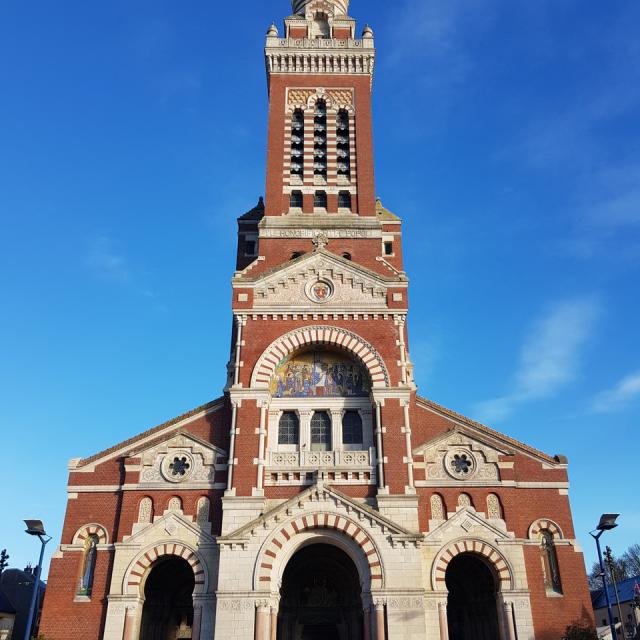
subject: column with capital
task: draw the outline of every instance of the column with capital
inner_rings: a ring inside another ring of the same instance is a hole
[[[264,601],[257,603],[255,623],[255,640],[270,640],[271,633],[266,630],[270,624],[270,607],[268,602]]]
[[[438,610],[440,630],[440,640],[449,640],[448,624],[448,620],[447,603],[443,601],[438,603]]]
[[[506,624],[507,640],[517,640],[514,618],[513,603],[511,602],[504,602],[504,612]]]
[[[377,600],[375,603],[375,624],[376,628],[375,633],[375,640],[386,640],[385,619],[385,606],[383,600]]]

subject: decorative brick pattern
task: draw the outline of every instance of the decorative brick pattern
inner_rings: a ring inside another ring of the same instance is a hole
[[[134,562],[132,566],[128,571],[125,578],[125,592],[131,595],[136,595],[140,593],[142,583],[147,574],[155,563],[161,558],[168,556],[173,556],[182,558],[187,561],[193,570],[195,581],[194,595],[205,593],[206,589],[206,580],[205,571],[202,564],[194,551],[181,544],[171,543],[166,543],[157,545],[146,551]]]
[[[549,519],[539,519],[532,523],[528,535],[529,539],[536,540],[539,538],[541,531],[546,530],[553,536],[554,540],[560,540],[564,538],[563,532],[557,523]]]
[[[84,545],[86,539],[90,536],[98,536],[98,544],[108,544],[108,535],[106,530],[102,525],[96,524],[90,524],[84,526],[78,530],[73,539],[73,545]]]
[[[273,536],[266,546],[264,552],[258,562],[258,583],[264,588],[272,582],[272,571],[275,559],[296,535],[313,530],[320,532],[324,529],[336,531],[345,535],[350,538],[357,544],[365,558],[370,570],[371,586],[372,590],[383,588],[383,573],[381,560],[379,554],[370,537],[353,521],[341,515],[325,513],[315,513],[301,516],[281,527]]]
[[[373,387],[384,387],[389,385],[389,375],[384,363],[374,347],[355,333],[337,327],[327,326],[310,326],[289,332],[275,340],[267,349],[257,363],[253,371],[251,386],[257,388],[263,388],[268,386],[279,364],[295,352],[307,346],[323,344],[336,346],[348,351],[361,360],[368,370],[371,377]]]
[[[434,582],[433,586],[434,590],[441,591],[446,590],[446,574],[449,563],[457,556],[464,553],[469,553],[483,557],[492,565],[500,584],[500,591],[507,591],[514,588],[514,582],[512,572],[505,558],[500,552],[490,545],[483,541],[477,540],[461,540],[452,543],[441,552],[434,566]]]

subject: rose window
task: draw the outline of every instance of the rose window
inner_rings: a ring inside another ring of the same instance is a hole
[[[186,457],[175,457],[173,461],[169,466],[172,475],[179,477],[184,477],[190,468],[191,465]]]
[[[451,466],[455,473],[461,475],[468,475],[471,470],[473,466],[473,462],[464,454],[456,454],[451,462]]]

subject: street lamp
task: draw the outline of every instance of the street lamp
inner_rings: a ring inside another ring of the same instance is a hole
[[[31,630],[35,611],[35,607],[38,593],[42,566],[45,548],[46,545],[52,538],[46,534],[42,521],[38,520],[24,520],[27,527],[26,533],[32,536],[37,536],[41,543],[41,549],[38,563],[36,571],[28,618],[25,630],[24,640],[30,640]]]
[[[617,632],[614,621],[609,593],[607,584],[606,575],[600,543],[600,538],[605,531],[610,531],[618,526],[616,521],[620,514],[603,514],[595,531],[591,531],[590,535],[595,539],[596,543],[601,574],[607,607],[609,623],[612,635],[612,640],[616,640],[617,636]]]

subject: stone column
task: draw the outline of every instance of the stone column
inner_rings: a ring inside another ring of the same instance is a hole
[[[257,608],[255,622],[255,640],[270,640],[267,631],[267,626],[270,621],[270,608],[268,603],[260,603]]]
[[[517,640],[514,620],[513,603],[511,602],[504,602],[504,611],[506,623],[507,640]]]
[[[363,624],[363,640],[372,640],[371,629],[371,608],[367,607],[364,611]]]
[[[438,602],[438,609],[440,632],[440,640],[449,640],[448,626],[447,603],[445,602]]]
[[[125,614],[124,626],[123,631],[123,640],[134,640],[136,621],[137,607],[127,607]]]
[[[376,633],[375,640],[386,640],[385,621],[385,609],[383,601],[377,601],[375,605],[376,629]]]
[[[271,620],[271,627],[270,640],[276,640],[277,636],[278,616],[278,610],[272,606],[271,608],[271,612],[270,616]]]
[[[201,629],[202,619],[202,605],[194,605],[194,612],[192,630],[192,640],[200,640]]]

